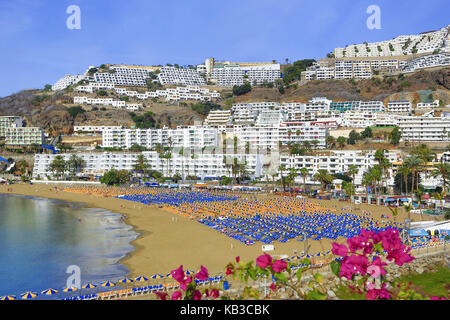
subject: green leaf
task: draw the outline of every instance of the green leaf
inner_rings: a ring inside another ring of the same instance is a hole
[[[249,269],[248,272],[248,273],[251,278],[251,279],[256,280],[256,273],[257,273],[256,269],[252,268],[253,269]]]
[[[303,273],[302,269],[298,269],[296,273],[296,277],[297,277],[299,283],[301,281],[302,273]]]
[[[332,270],[333,274],[337,276],[338,277],[339,277],[341,266],[340,262],[336,261],[332,261],[330,264],[331,272]]]
[[[288,280],[286,275],[283,273],[274,273],[274,277],[278,280],[282,282],[287,282],[287,280]]]
[[[316,282],[320,284],[321,283],[323,282],[323,275],[319,273],[315,273],[317,274],[314,274],[314,278]]]
[[[326,295],[318,290],[312,290],[307,293],[307,300],[326,300]]]
[[[381,242],[374,245],[373,246],[374,249],[379,253],[383,253],[384,250],[381,243]]]
[[[303,259],[299,262],[302,264],[307,264],[308,266],[312,264],[311,263],[310,259],[306,258]]]

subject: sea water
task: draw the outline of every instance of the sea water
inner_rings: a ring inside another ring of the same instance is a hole
[[[67,273],[69,266],[76,266],[80,271],[81,286],[87,283],[98,284],[108,280],[115,281],[127,275],[129,271],[126,267],[118,262],[135,248],[129,243],[139,235],[128,225],[123,222],[121,214],[102,209],[89,208],[80,204],[50,199],[0,194],[0,296],[9,295],[19,295],[27,291],[40,292],[51,287],[59,291],[58,297],[63,298],[65,293],[60,292],[66,286],[68,278],[73,275],[73,271]],[[90,293],[85,288],[83,293]]]

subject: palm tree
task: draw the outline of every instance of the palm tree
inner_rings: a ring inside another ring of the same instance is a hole
[[[320,169],[314,176],[314,180],[317,181],[319,181],[321,184],[321,193],[323,193],[325,187],[330,184],[332,183],[333,177],[330,175],[326,169]]]
[[[192,161],[194,169],[194,176],[197,177],[196,172],[196,165],[195,161]],[[194,160],[198,157],[196,156],[194,152],[191,156],[191,159]]]
[[[365,187],[366,191],[366,199],[368,205],[369,203],[368,196],[369,192],[369,188],[372,184],[372,182],[373,180],[371,175],[370,172],[368,172],[363,175],[362,183],[361,184]]]
[[[331,147],[335,142],[335,138],[333,136],[329,135],[326,139],[327,147],[330,148],[331,148]]]
[[[304,191],[306,194],[306,179],[309,175],[310,171],[308,168],[304,167],[302,167],[299,172],[299,173],[302,177],[303,179]]]
[[[442,163],[442,159],[440,163],[435,165],[436,170],[432,172],[432,176],[436,178],[437,177],[441,177],[443,181],[443,197],[445,200],[447,185],[449,180],[450,174],[450,164],[446,163]]]
[[[287,177],[287,181],[290,188],[291,189],[293,189],[294,186],[295,188],[295,177],[299,176],[298,175],[298,171],[294,168],[291,168]],[[293,186],[293,187],[291,186],[292,184]],[[292,191],[294,190],[290,190]]]
[[[394,219],[395,224],[397,221],[398,212],[398,208],[397,207],[393,208],[389,207],[388,208],[391,212],[394,218]]]
[[[283,173],[286,169],[285,165],[280,165],[279,168],[279,170],[281,174],[281,181],[283,188],[283,193],[285,190],[285,184],[286,186],[285,178]]]
[[[355,187],[353,183],[344,181],[342,185],[342,186],[344,190],[350,198],[350,205],[352,208],[352,196],[355,192]]]
[[[405,165],[410,169],[412,176],[412,183],[411,190],[410,195],[411,193],[411,198],[413,198],[414,186],[415,178],[416,174],[419,169],[422,162],[421,161],[418,156],[409,156],[405,161]]]
[[[138,155],[137,159],[134,165],[133,166],[134,171],[135,169],[136,177],[137,177],[138,172],[141,171],[143,172],[144,179],[146,176],[146,172],[149,166],[149,164],[147,160],[144,155],[140,154],[141,155]]]
[[[178,155],[182,156],[181,157],[182,167],[182,176],[183,180],[185,179],[184,170],[184,149],[185,148],[181,147],[179,153],[178,151]]]
[[[382,172],[382,177],[384,177],[388,179],[383,179],[386,185],[386,189],[388,185],[388,183],[387,182],[390,177],[388,169],[390,168],[392,164],[390,162],[387,158],[382,158],[384,159],[381,159],[379,166]]]
[[[377,164],[369,169],[369,175],[372,180],[372,185],[374,189],[374,191],[378,194],[379,192],[378,187],[378,183],[381,179],[382,177],[382,173],[380,168]]]
[[[398,168],[397,172],[402,175],[405,186],[405,192],[408,193],[407,188],[408,190],[407,184],[408,186],[408,177],[411,172],[411,170],[405,165],[403,165]],[[401,188],[401,194],[402,192],[402,187]],[[400,185],[402,186],[402,184]]]
[[[352,181],[354,185],[355,183],[355,176],[359,171],[359,170],[358,166],[354,165],[350,165],[348,168],[347,173],[352,176]]]
[[[24,173],[27,177],[28,175],[28,165],[27,161],[23,160],[22,160],[18,163],[18,167],[21,174],[24,175]]]
[[[67,166],[70,171],[72,172],[72,175],[75,175],[80,169],[86,165],[86,163],[82,158],[77,156],[76,154],[72,154],[67,162]]]

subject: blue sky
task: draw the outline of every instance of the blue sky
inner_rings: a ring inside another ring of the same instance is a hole
[[[270,61],[274,59],[281,62],[288,58],[292,61],[307,58],[323,58],[336,47],[342,47],[348,44],[387,40],[399,35],[412,34],[438,29],[449,24],[450,1],[446,0],[410,1],[369,1],[329,0],[325,1],[277,0],[131,0],[124,1],[105,0],[0,0],[0,98],[24,89],[43,88],[46,83],[52,84],[66,74],[83,73],[88,66],[105,63],[150,65],[177,63],[181,65],[202,63],[207,57],[214,57],[219,60],[244,61]],[[67,15],[66,10],[69,5],[78,5],[81,10],[81,30],[69,30],[66,26]],[[367,7],[374,4],[381,8],[381,29],[370,30],[366,27]]]

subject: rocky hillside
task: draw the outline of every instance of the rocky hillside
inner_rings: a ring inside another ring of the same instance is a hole
[[[356,81],[352,80],[318,80],[305,83],[298,83],[287,87],[284,94],[280,94],[277,88],[253,88],[249,93],[231,98],[233,102],[269,101],[288,102],[296,101],[305,102],[314,97],[320,96],[339,101],[348,100],[399,100],[408,99],[416,103],[430,98],[439,99],[445,105],[450,104],[450,67],[429,71],[421,71],[408,75],[389,77],[380,77],[367,80]],[[73,106],[73,92],[48,92],[41,90],[24,90],[18,93],[0,99],[0,115],[20,115],[24,117],[27,126],[39,126],[47,129],[51,128],[56,132],[70,132],[74,125],[84,124],[97,125],[134,125],[133,120],[127,111],[108,107],[104,110],[94,110],[90,107],[85,107],[86,112],[73,117],[68,113],[67,108]],[[152,111],[157,123],[174,127],[181,124],[192,124],[196,121],[201,121],[206,117],[194,111],[186,104],[174,105],[158,102],[148,103],[145,111]],[[223,100],[220,104],[225,108],[231,94],[231,89],[223,89]]]
[[[266,101],[292,102],[294,101],[305,102],[314,97],[326,97],[330,99],[339,101],[352,100],[381,100],[385,101],[397,99],[402,94],[413,94],[419,91],[430,90],[437,94],[436,99],[441,98],[445,104],[450,104],[450,68],[437,69],[439,70],[428,71],[422,70],[409,75],[390,77],[379,77],[366,80],[315,80],[289,87],[284,94],[280,94],[277,88],[254,88],[248,93],[234,98],[235,102]]]

